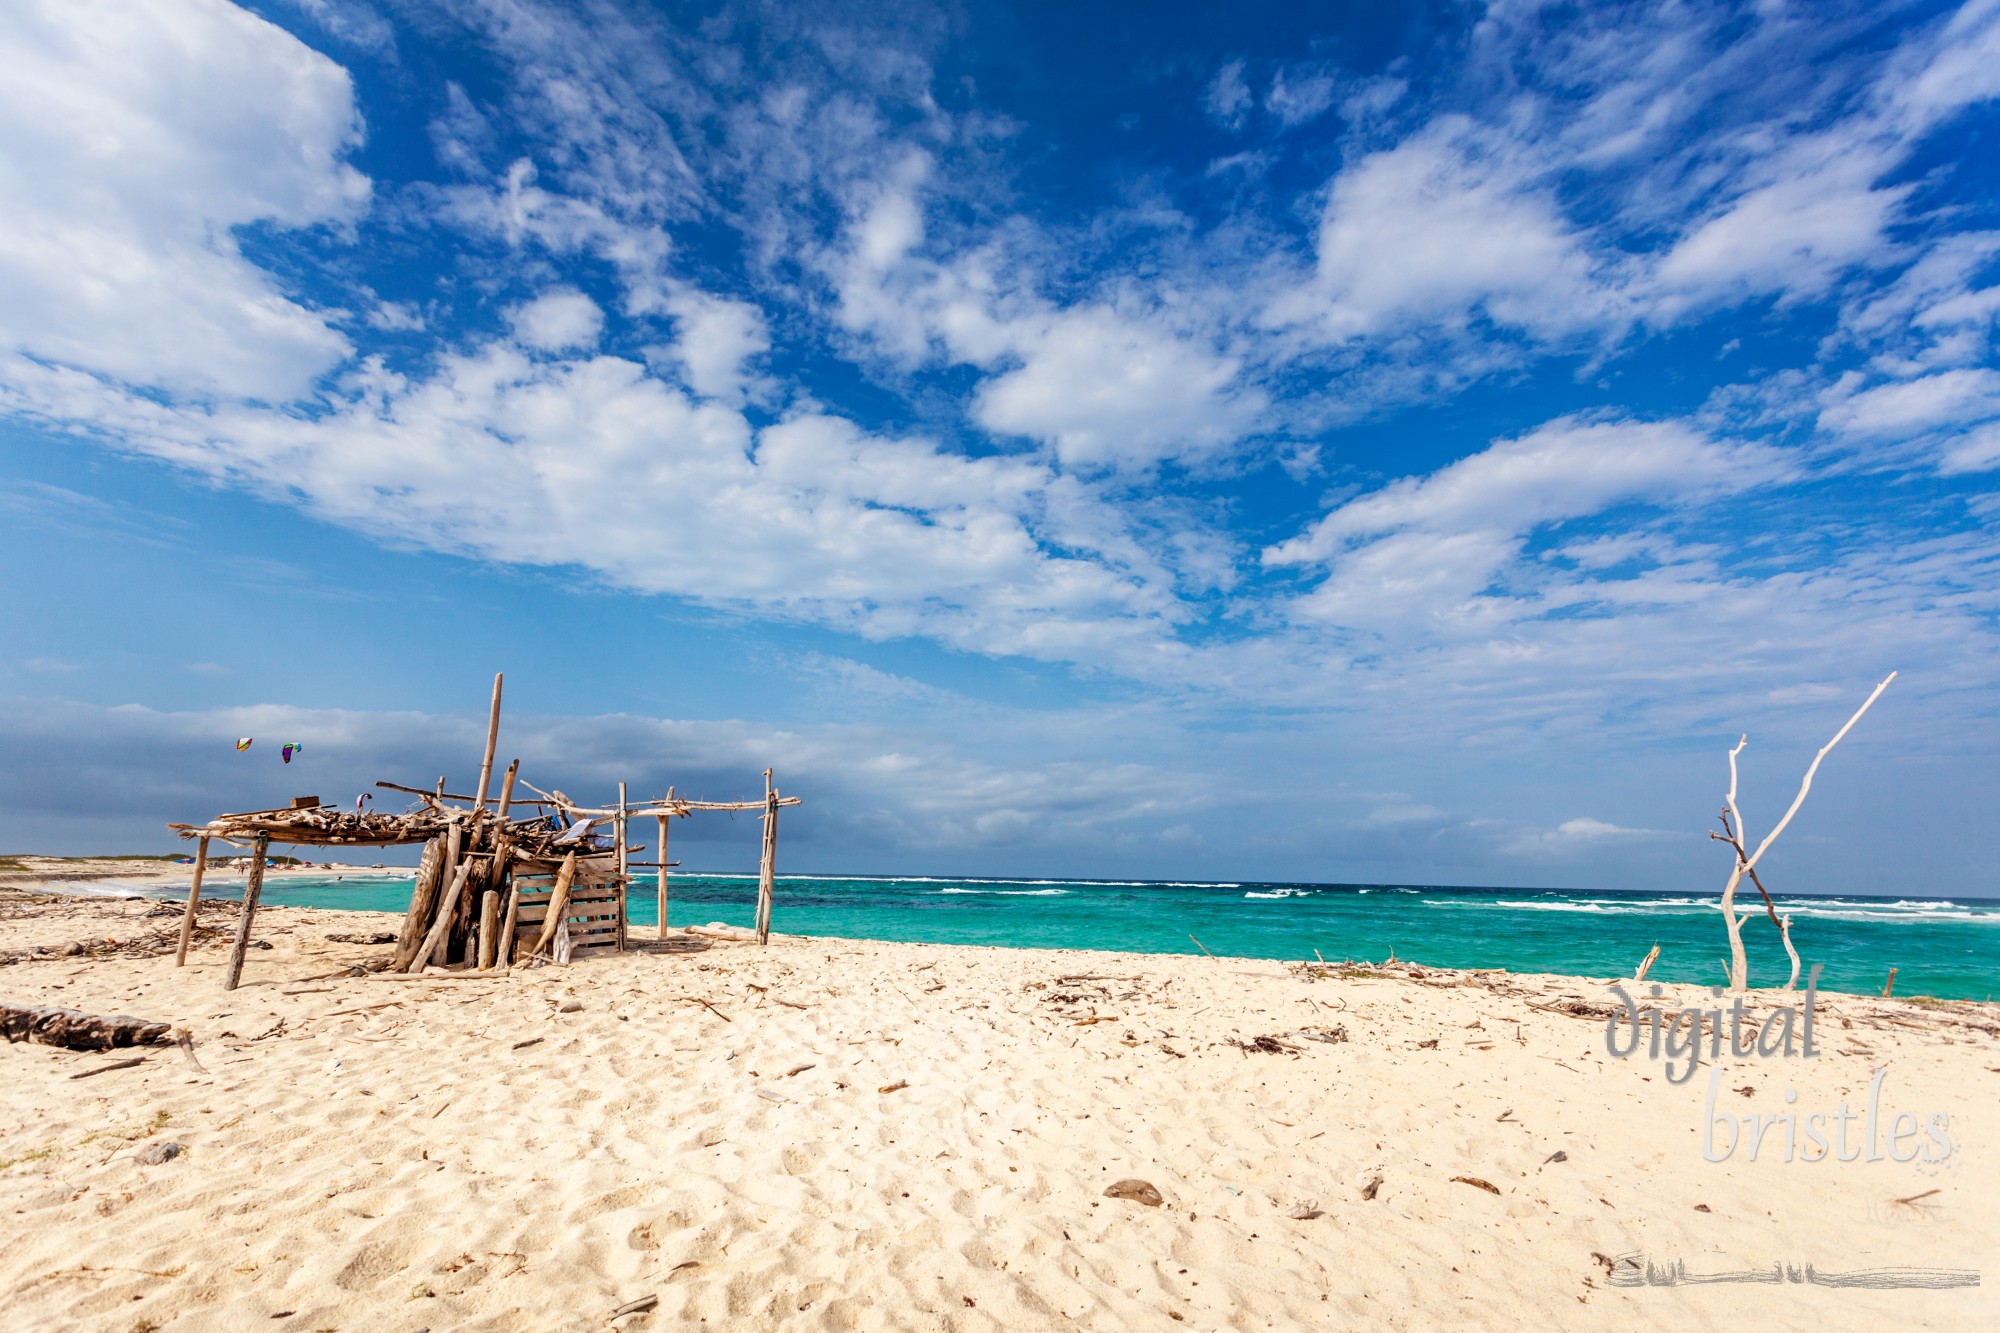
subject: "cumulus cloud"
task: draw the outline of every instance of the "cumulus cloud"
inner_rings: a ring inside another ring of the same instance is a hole
[[[1261,388],[1241,382],[1242,362],[1217,350],[1201,328],[1185,328],[1186,318],[1159,307],[1120,308],[1108,302],[1056,303],[1037,294],[1034,274],[1003,266],[1003,258],[982,252],[947,264],[919,252],[926,233],[922,195],[934,164],[926,154],[898,158],[884,177],[857,188],[853,220],[836,259],[842,323],[907,366],[938,359],[987,371],[972,398],[971,418],[989,431],[1043,441],[1063,464],[1082,468],[1144,471],[1165,460],[1201,458],[1227,450],[1252,433],[1268,400]]]
[[[1164,458],[1214,453],[1240,440],[1251,429],[1265,400],[1258,390],[1237,388],[1238,363],[1169,333],[1101,307],[1068,310],[1039,320],[1022,320],[1006,332],[1007,341],[1021,364],[981,385],[975,403],[975,418],[992,431],[1030,436],[1050,443],[1063,463],[1087,467],[1145,466]]]
[[[1457,117],[1446,117],[1392,149],[1367,155],[1334,178],[1316,238],[1316,282],[1309,293],[1278,301],[1271,316],[1282,322],[1315,322],[1331,339],[1352,339],[1415,323],[1462,325],[1477,315],[1548,337],[1604,318],[1608,297],[1593,280],[1591,259],[1546,186],[1512,157],[1506,142]]]
[[[760,309],[747,302],[723,298],[685,287],[668,297],[667,308],[676,321],[678,335],[669,351],[690,388],[704,397],[735,401],[743,395],[749,375],[748,364],[770,350],[770,338]]]
[[[509,312],[509,319],[517,339],[529,347],[548,352],[567,352],[595,348],[603,328],[603,313],[600,307],[586,295],[573,289],[546,292]]]
[[[369,201],[370,183],[343,160],[360,141],[361,125],[347,72],[275,26],[221,0],[167,0],[141,6],[83,0],[25,0],[0,12],[0,126],[0,327],[0,349],[168,391],[287,400],[300,395],[351,351],[347,339],[241,255],[233,230],[253,224],[299,227],[353,220]]]

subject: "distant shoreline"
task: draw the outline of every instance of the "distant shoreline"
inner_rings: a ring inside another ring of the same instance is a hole
[[[834,881],[906,884],[1035,885],[1235,889],[1296,888],[1324,892],[1396,890],[1401,892],[1487,894],[1568,894],[1619,898],[1704,897],[1702,889],[1626,889],[1558,886],[1234,879],[1225,881],[1070,878],[1035,876],[789,872],[774,876],[778,882]],[[0,887],[30,888],[46,884],[115,880],[185,889],[191,877],[191,864],[156,856],[52,856],[25,854],[0,855]],[[1990,905],[2000,908],[2000,896],[1902,891],[1884,893],[1790,890],[1778,894],[1780,898],[1843,900],[1892,904],[1900,901]],[[267,876],[310,877],[326,874],[412,876],[415,866],[318,861],[294,865],[269,864]],[[229,877],[247,874],[248,853],[234,853],[210,859],[208,875]],[[755,872],[688,869],[678,869],[672,878],[756,880]]]

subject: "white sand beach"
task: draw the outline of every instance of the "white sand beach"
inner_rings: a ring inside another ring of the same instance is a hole
[[[0,1003],[132,1014],[189,1029],[193,1043],[89,1054],[24,1043],[0,1052],[0,1327],[25,1330],[878,1329],[938,1330],[1695,1328],[1972,1329],[2000,1317],[2000,1015],[1990,1006],[1819,997],[1820,1057],[1727,1062],[1721,1079],[1728,1115],[1861,1107],[1881,1067],[1880,1112],[1949,1117],[1944,1161],[1703,1160],[1705,1069],[1673,1086],[1659,1061],[1608,1056],[1604,1021],[1549,1007],[1608,998],[1600,980],[1395,968],[1303,978],[1272,961],[913,945],[775,936],[770,946],[678,938],[624,955],[488,978],[356,976],[398,917],[267,907],[241,989],[221,989],[226,902],[204,910],[204,942],[184,969],[149,949],[178,926],[176,904],[0,895],[0,958],[81,940],[108,956],[45,951],[0,967]],[[1617,1286],[1626,1256],[1694,1274],[1986,1269],[1978,1288],[1874,1290],[1802,1280]],[[1155,1186],[1160,1207],[1104,1194],[1125,1177]]]

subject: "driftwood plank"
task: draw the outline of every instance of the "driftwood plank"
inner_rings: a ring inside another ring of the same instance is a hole
[[[166,1042],[172,1025],[121,1014],[98,1016],[67,1008],[0,1005],[0,1033],[10,1043],[25,1041],[78,1050],[102,1050]]]
[[[391,966],[391,971],[404,972],[415,958],[418,946],[427,935],[431,914],[444,873],[448,852],[443,840],[434,837],[425,844],[416,876],[411,904],[407,911]],[[457,832],[454,828],[452,840],[455,847]]]

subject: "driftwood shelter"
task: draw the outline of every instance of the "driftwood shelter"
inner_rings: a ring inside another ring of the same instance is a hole
[[[388,970],[409,973],[440,966],[491,971],[626,950],[628,938],[627,900],[632,868],[657,868],[659,935],[667,934],[669,821],[705,811],[761,810],[762,838],[756,920],[757,942],[768,943],[779,808],[801,803],[778,792],[767,768],[762,801],[692,801],[675,796],[632,803],[622,782],[615,807],[584,807],[557,791],[544,792],[518,780],[520,760],[509,763],[495,799],[491,790],[501,708],[502,676],[496,674],[479,781],[474,795],[447,793],[442,777],[431,790],[382,781],[375,786],[417,798],[406,812],[345,811],[310,797],[295,798],[287,807],[220,815],[201,825],[168,825],[197,846],[176,964],[185,964],[212,840],[250,848],[251,864],[225,977],[225,989],[239,985],[272,844],[351,847],[423,845],[412,896]],[[656,819],[660,844],[656,861],[635,861],[628,831],[633,819]],[[534,793],[533,799],[515,797],[517,784]]]

